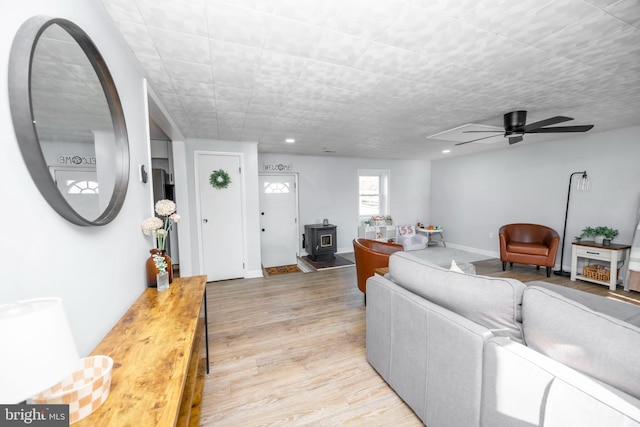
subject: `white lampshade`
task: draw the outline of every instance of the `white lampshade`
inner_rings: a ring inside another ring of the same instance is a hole
[[[59,382],[79,367],[80,360],[75,342],[60,298],[42,298],[21,301],[14,304],[0,305],[0,404],[13,404],[21,402]]]

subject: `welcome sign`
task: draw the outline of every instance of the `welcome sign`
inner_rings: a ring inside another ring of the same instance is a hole
[[[59,164],[70,165],[87,165],[96,166],[96,157],[90,157],[75,155],[59,155],[58,160]]]
[[[286,172],[294,170],[292,164],[274,163],[264,163],[263,166],[263,170],[265,171],[276,172]]]

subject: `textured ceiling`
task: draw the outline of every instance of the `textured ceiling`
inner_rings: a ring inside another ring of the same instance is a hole
[[[145,71],[152,87],[186,137],[259,142],[259,152],[314,154],[385,158],[441,158],[443,149],[451,149],[449,156],[496,148],[513,149],[503,137],[492,138],[495,143],[472,143],[456,147],[452,141],[425,139],[430,135],[470,123],[501,126],[503,113],[520,109],[529,111],[528,123],[559,114],[577,119],[564,125],[594,124],[594,132],[640,124],[640,2],[636,0],[412,0],[188,0],[103,0],[104,4]],[[523,144],[568,137],[564,135],[526,135]],[[284,138],[296,138],[296,144],[287,144]]]

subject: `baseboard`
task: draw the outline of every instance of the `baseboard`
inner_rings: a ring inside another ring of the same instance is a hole
[[[244,278],[257,278],[264,277],[263,272],[261,269],[259,270],[249,270],[245,272]]]

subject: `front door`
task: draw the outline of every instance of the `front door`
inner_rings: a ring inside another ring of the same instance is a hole
[[[197,153],[196,171],[199,193],[199,221],[202,271],[207,275],[207,281],[213,281],[244,277],[244,228],[242,186],[241,163],[240,155],[213,154]],[[230,181],[224,188],[217,188],[211,183],[212,175],[219,178],[217,186],[221,187],[227,174]],[[223,171],[225,175],[221,177],[219,171]]]
[[[263,268],[297,264],[298,246],[297,196],[296,181],[296,174],[259,174],[260,198],[261,256]]]

